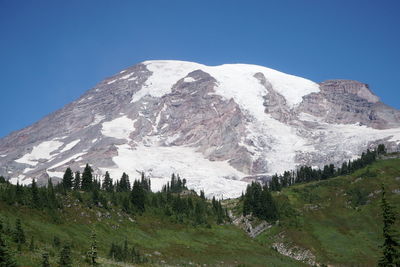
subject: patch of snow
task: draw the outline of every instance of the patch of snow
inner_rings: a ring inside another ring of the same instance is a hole
[[[106,118],[104,115],[102,115],[96,114],[92,123],[91,123],[86,127],[94,126],[98,124]]]
[[[307,113],[301,112],[298,117],[301,121],[318,122],[323,122],[322,118],[318,117],[312,115]]]
[[[36,169],[34,168],[25,168],[23,171],[24,174],[30,171]]]
[[[64,148],[60,150],[60,153],[62,153],[71,149],[77,145],[77,144],[82,140],[78,139],[76,140],[75,140],[71,142],[66,145],[65,146]]]
[[[134,76],[134,73],[130,73],[130,74],[125,75],[120,78],[121,79],[127,79],[131,77],[133,74]]]
[[[185,77],[183,81],[183,82],[188,83],[190,83],[196,81],[194,78],[190,77]]]
[[[20,158],[16,160],[15,161],[19,163],[23,163],[35,166],[37,165],[39,160],[43,159],[47,160],[51,160],[55,156],[50,154],[58,149],[65,143],[59,141],[51,140],[52,141],[47,141],[43,142],[38,145],[33,147],[31,152],[26,154]]]
[[[68,138],[68,136],[63,136],[61,137],[57,137],[52,140],[62,140]]]
[[[106,83],[109,85],[117,81],[117,79],[113,79],[115,80],[112,80]]]
[[[12,178],[8,181],[12,184],[16,185],[18,183],[21,185],[23,185],[27,186],[32,184],[32,179],[30,178],[26,178],[25,180],[25,175],[20,175],[17,177]]]
[[[122,116],[111,121],[105,122],[102,125],[101,133],[105,136],[111,137],[119,139],[128,139],[130,134],[135,130],[134,123],[137,121],[131,119],[126,116]]]
[[[89,100],[93,99],[93,96],[91,96],[86,99]]]
[[[91,141],[93,143],[94,143],[99,139],[96,138]]]
[[[122,74],[125,73],[127,70],[123,70],[118,73]]]
[[[231,167],[227,161],[212,161],[205,159],[203,155],[190,147],[157,147],[153,146],[149,147],[141,145],[137,147],[133,148],[126,144],[117,146],[118,152],[118,156],[113,157],[113,160],[118,167],[113,169],[102,169],[103,172],[108,171],[113,179],[119,179],[123,171],[127,173],[132,181],[140,178],[140,173],[143,171],[151,177],[152,190],[159,191],[170,179],[172,173],[179,173],[180,177],[186,179],[188,187],[197,191],[204,190],[208,197],[213,196],[227,198],[238,197],[246,189],[247,183],[239,180],[246,175]]]
[[[63,178],[64,172],[53,171],[47,170],[46,171],[50,178],[55,178],[53,177],[59,178]]]
[[[131,77],[133,78],[129,78],[128,81],[134,81],[138,78],[136,77]]]
[[[64,160],[54,165],[47,169],[53,169],[63,165],[66,163],[68,163],[73,160],[75,159],[75,160],[81,156],[87,153],[85,152],[81,153],[78,153],[72,156],[71,156]]]
[[[6,157],[8,155],[3,154],[5,155],[0,155],[0,157]]]

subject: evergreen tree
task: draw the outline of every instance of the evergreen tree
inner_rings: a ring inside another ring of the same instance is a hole
[[[0,267],[16,267],[17,265],[14,258],[6,244],[1,234],[0,235]]]
[[[105,174],[104,181],[103,179],[102,189],[108,192],[112,192],[113,190],[113,182],[108,172],[108,170]]]
[[[18,244],[24,244],[26,241],[25,235],[21,224],[21,220],[19,219],[18,219],[16,220],[16,224],[14,232],[14,241]]]
[[[151,190],[151,183],[150,179],[146,179],[145,174],[143,171],[141,174],[141,184],[144,190],[147,190],[145,191],[150,192]]]
[[[68,167],[65,172],[63,176],[62,183],[63,186],[65,190],[71,190],[73,186],[73,181],[74,179],[72,170]]]
[[[379,155],[385,154],[387,153],[386,148],[384,144],[379,144],[377,148],[377,152],[375,152]]]
[[[59,267],[72,267],[71,249],[70,248],[69,244],[65,244],[60,252],[59,259],[59,263],[58,261]]]
[[[144,212],[145,210],[145,197],[146,199],[145,191],[141,185],[139,181],[135,180],[132,188],[131,195],[131,202],[136,209],[140,212]]]
[[[58,204],[57,199],[55,194],[54,189],[51,178],[48,180],[47,191],[47,196],[48,202],[46,203],[48,207],[53,208],[58,206]]]
[[[81,188],[82,190],[86,191],[90,191],[92,188],[93,181],[92,168],[88,165],[90,164],[86,164],[86,166],[82,175]]]
[[[200,190],[200,198],[204,200],[205,200],[205,194],[203,190]]]
[[[49,254],[47,253],[43,253],[42,256],[41,267],[50,267],[49,258]]]
[[[130,191],[131,186],[130,185],[129,177],[125,172],[123,173],[118,185],[117,191],[122,192],[126,192]]]
[[[35,208],[39,208],[41,207],[41,203],[38,191],[38,188],[35,179],[32,180],[31,189],[31,195],[32,193],[31,200],[31,206]]]
[[[272,221],[276,221],[278,218],[278,212],[276,204],[272,197],[272,196],[269,190],[265,188],[263,191],[261,195],[260,206],[261,207],[260,218],[271,222]]]
[[[206,223],[205,212],[205,208],[203,203],[199,201],[197,201],[195,205],[194,216],[195,214],[195,223],[199,225],[202,224]]]
[[[382,196],[381,203],[383,222],[383,230],[384,242],[382,246],[383,250],[383,255],[379,262],[379,266],[385,267],[400,266],[400,252],[399,250],[400,246],[399,242],[395,240],[396,234],[395,230],[393,228],[396,219],[395,214],[392,207],[386,198],[386,192],[384,186],[382,186]]]
[[[0,176],[0,183],[7,183],[6,179],[2,176]]]
[[[74,186],[73,184],[74,190],[80,190],[81,188],[81,176],[79,171],[77,171],[76,173],[75,171]]]

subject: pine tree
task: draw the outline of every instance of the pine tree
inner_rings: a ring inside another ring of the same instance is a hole
[[[399,250],[400,246],[399,242],[395,240],[396,233],[392,227],[394,224],[396,219],[395,214],[392,207],[386,198],[386,192],[384,186],[382,186],[382,196],[381,203],[383,222],[383,230],[384,242],[382,246],[383,250],[383,255],[379,262],[379,266],[385,267],[400,266],[400,252]]]
[[[131,186],[130,185],[129,177],[125,172],[123,173],[118,185],[117,191],[122,192],[126,192],[130,191]]]
[[[70,248],[69,244],[65,244],[60,252],[59,261],[59,267],[72,267],[71,249]]]
[[[113,190],[113,182],[108,172],[108,170],[105,174],[104,181],[103,179],[102,189],[108,192],[112,192]]]
[[[377,154],[379,155],[386,154],[387,150],[386,152],[386,148],[384,144],[379,144],[377,148]]]
[[[145,191],[141,185],[139,181],[135,180],[133,186],[131,193],[131,202],[136,209],[140,212],[144,212],[145,210],[145,197],[146,199]]]
[[[21,220],[19,219],[17,219],[14,233],[14,241],[18,244],[24,244],[26,241],[25,235],[21,224]]]
[[[88,165],[90,164],[86,164],[86,166],[82,175],[81,188],[81,189],[85,191],[89,191],[92,189],[93,177],[92,172],[92,168]]]
[[[32,180],[31,189],[32,198],[31,201],[31,206],[35,208],[39,208],[41,207],[41,203],[38,191],[38,188],[35,179]]]
[[[58,206],[58,204],[57,199],[55,194],[54,189],[51,178],[48,180],[47,191],[47,196],[48,202],[46,203],[49,208],[53,208]]]
[[[81,176],[79,171],[77,171],[76,173],[75,171],[74,186],[73,184],[74,190],[80,190],[81,188]]]
[[[195,219],[195,223],[197,224],[201,224],[206,223],[205,214],[205,209],[203,203],[202,203],[199,201],[197,201],[195,207],[194,211]]]
[[[1,234],[0,235],[0,267],[16,267],[17,265],[13,256],[10,252]]]
[[[49,259],[49,255],[48,253],[44,253],[43,252],[42,257],[41,267],[50,267]]]
[[[72,170],[68,167],[65,172],[63,176],[62,183],[64,189],[68,191],[72,189],[73,185],[73,181],[74,179]]]

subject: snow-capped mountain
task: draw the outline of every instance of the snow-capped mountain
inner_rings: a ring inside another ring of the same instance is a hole
[[[91,164],[99,176],[109,171],[114,179],[119,178],[124,170],[133,181],[143,170],[152,180],[153,189],[157,190],[167,181],[172,173],[178,173],[188,181],[188,186],[196,190],[204,189],[208,196],[233,197],[240,195],[250,180],[296,168],[300,165],[320,166],[327,163],[340,163],[356,156],[366,149],[380,143],[386,143],[392,151],[400,148],[400,112],[380,102],[378,97],[371,92],[366,84],[348,80],[330,80],[319,84],[303,78],[290,75],[261,66],[241,64],[231,64],[212,66],[180,61],[147,61],[129,68],[99,83],[77,100],[27,128],[15,132],[0,140],[0,174],[15,182],[29,184],[33,177],[44,183],[49,177],[61,178],[67,166],[71,167],[74,171],[82,169],[86,163]]]

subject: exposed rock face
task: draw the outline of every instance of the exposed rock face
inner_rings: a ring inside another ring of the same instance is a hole
[[[318,117],[321,117],[325,122],[329,123],[352,124],[359,123],[366,126],[378,129],[384,129],[400,127],[400,111],[392,109],[380,102],[378,97],[369,90],[368,85],[356,81],[346,80],[329,80],[320,84],[321,91],[317,93],[313,93],[305,97],[303,102],[297,110],[299,112],[303,111]]]
[[[400,149],[400,112],[385,105],[370,91],[367,85],[355,81],[341,80],[328,81],[318,84],[308,80],[259,66],[238,64],[212,67],[190,62],[172,61],[148,61],[136,65],[104,80],[77,100],[25,129],[15,132],[0,140],[0,173],[14,182],[30,183],[32,178],[38,179],[40,183],[45,183],[49,177],[60,179],[66,167],[70,166],[74,171],[79,170],[87,163],[92,164],[99,178],[108,169],[114,179],[118,179],[125,170],[134,180],[142,170],[151,178],[154,189],[160,189],[173,171],[188,179],[188,186],[196,190],[204,189],[209,196],[229,197],[238,196],[245,188],[248,181],[292,169],[301,164],[320,166],[327,163],[340,163],[381,142],[387,144],[390,150]]]

